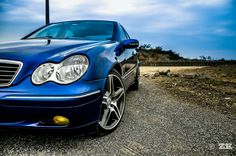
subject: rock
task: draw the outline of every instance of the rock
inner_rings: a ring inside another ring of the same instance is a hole
[[[169,77],[179,77],[179,74],[168,72],[167,75]]]
[[[168,72],[167,75],[168,77],[172,77],[172,73]]]
[[[173,77],[179,77],[180,75],[175,73],[174,72]]]
[[[157,72],[156,73],[155,72],[153,76],[156,77],[160,76],[160,74],[161,73]]]
[[[150,74],[143,74],[143,76],[147,78],[150,77]]]
[[[166,70],[168,71],[160,71],[159,74],[163,76],[169,76],[166,74],[170,73],[170,70]]]
[[[210,76],[206,74],[202,74],[201,77],[203,79],[211,79],[211,77]]]
[[[236,107],[236,103],[232,103],[234,104],[231,106]]]
[[[185,73],[187,74],[183,74],[182,77],[192,79],[197,77],[198,75],[195,73]]]

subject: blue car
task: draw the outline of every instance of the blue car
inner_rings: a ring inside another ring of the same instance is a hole
[[[120,123],[125,110],[126,100],[126,92],[128,88],[138,89],[140,73],[139,68],[139,63],[135,48],[139,47],[139,42],[131,38],[119,22],[110,21],[82,20],[80,21],[70,21],[55,23],[42,27],[23,38],[19,41],[0,43],[0,127],[48,129],[69,130],[74,129],[87,131],[88,127],[99,133],[107,133],[113,131]]]

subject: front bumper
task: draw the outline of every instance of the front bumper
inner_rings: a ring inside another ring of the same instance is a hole
[[[69,85],[61,85],[50,82],[40,86],[36,86],[31,84],[29,79],[27,79],[18,85],[5,88],[0,88],[0,127],[17,127],[51,129],[77,129],[89,125],[98,123],[99,118],[103,92],[106,80],[102,79],[93,81],[83,81],[79,82]],[[65,126],[60,126],[52,124],[52,118],[57,115],[64,116],[70,120],[70,124]]]

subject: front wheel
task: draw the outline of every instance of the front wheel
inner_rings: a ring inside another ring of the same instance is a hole
[[[103,98],[101,110],[99,125],[99,133],[110,132],[117,128],[117,127],[121,121],[122,118],[124,113],[126,101],[125,98],[125,90],[123,81],[120,75],[116,70],[112,70],[108,76],[106,84],[106,90],[104,95]]]

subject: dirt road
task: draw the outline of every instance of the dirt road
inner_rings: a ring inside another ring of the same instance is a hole
[[[189,103],[184,103],[179,101],[178,97],[174,97],[167,93],[165,90],[154,85],[153,81],[142,77],[141,82],[140,91],[129,91],[127,94],[127,103],[126,112],[122,122],[118,128],[112,133],[103,137],[80,137],[76,135],[70,136],[56,136],[48,134],[43,134],[25,133],[22,131],[16,131],[0,130],[0,155],[50,155],[96,155],[105,156],[122,155],[126,156],[133,155],[152,155],[156,156],[167,155],[189,155],[193,156],[208,155],[235,155],[235,143],[236,121],[218,112]],[[219,149],[219,143],[231,143],[233,150]]]

